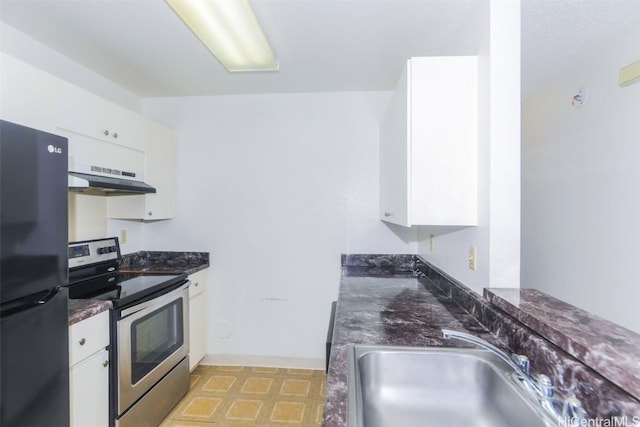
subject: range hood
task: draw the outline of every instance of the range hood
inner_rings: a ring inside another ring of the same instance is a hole
[[[70,191],[91,195],[111,196],[156,193],[156,189],[145,183],[146,157],[143,151],[131,147],[108,142],[76,133],[60,129],[60,134],[68,138],[69,143],[68,168],[68,186]]]
[[[138,174],[134,172],[123,171],[116,169],[84,164],[70,161],[69,166],[68,186],[70,191],[91,195],[113,196],[120,195],[132,195],[156,193],[156,189],[140,180]]]

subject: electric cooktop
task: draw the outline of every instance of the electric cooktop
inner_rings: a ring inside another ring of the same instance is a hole
[[[184,284],[187,278],[187,274],[172,275],[122,273],[117,270],[121,256],[118,238],[110,238],[69,243],[69,299],[87,299],[108,300],[112,301],[114,307],[120,307],[168,292]]]

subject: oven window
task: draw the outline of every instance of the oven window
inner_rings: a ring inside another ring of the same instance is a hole
[[[147,315],[133,322],[131,327],[132,371],[132,384],[136,384],[141,379],[164,361],[169,356],[182,346],[184,341],[183,332],[183,314],[182,299],[178,299]]]

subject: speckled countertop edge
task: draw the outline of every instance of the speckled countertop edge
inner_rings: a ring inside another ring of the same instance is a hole
[[[70,299],[68,304],[69,326],[108,310],[111,309],[112,305],[111,301],[97,300],[90,300]]]
[[[640,400],[640,335],[621,326],[592,314],[534,289],[511,289],[487,288],[483,293],[490,302],[568,353],[597,371],[603,376]]]
[[[189,275],[210,267],[209,261],[210,257],[209,252],[190,252],[168,251],[139,251],[137,252],[123,255],[120,264],[120,271],[124,273],[168,274],[180,274],[185,273]]]

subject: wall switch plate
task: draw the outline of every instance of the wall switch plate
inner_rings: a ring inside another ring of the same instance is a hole
[[[472,245],[469,249],[468,264],[470,269],[475,271],[476,269],[477,271],[477,247],[476,245]]]
[[[122,244],[126,244],[127,242],[127,230],[125,229],[121,229],[119,233],[119,243]]]

